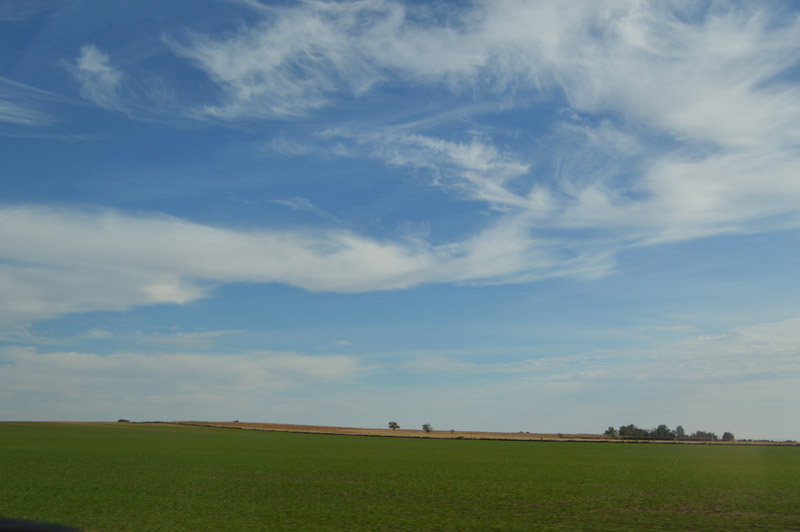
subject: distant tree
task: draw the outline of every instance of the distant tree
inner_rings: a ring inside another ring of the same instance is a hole
[[[616,436],[621,438],[634,439],[646,439],[673,440],[684,435],[683,428],[679,427],[675,430],[670,429],[667,425],[662,424],[653,429],[646,429],[638,427],[632,424],[625,426],[620,426]],[[604,434],[613,436],[613,428],[610,427]]]
[[[398,423],[394,421],[390,421],[388,424],[388,427],[393,430],[394,430],[401,427],[399,425]]]
[[[735,441],[735,439],[734,435],[730,432],[724,432],[722,436],[722,440],[725,441]]]
[[[618,432],[620,437],[634,439],[647,439],[651,437],[650,432],[646,429],[639,428],[632,424],[628,424],[630,425],[620,427]]]
[[[675,430],[676,436],[677,438],[681,440],[686,438],[686,436],[684,428],[680,425],[678,425]]]
[[[699,430],[689,436],[689,439],[693,440],[716,441],[718,438],[715,433],[711,432],[701,431]]]
[[[617,436],[617,432],[615,428],[613,427],[609,427],[604,433],[604,435],[606,435],[612,438],[616,438]]]
[[[618,434],[622,437],[633,437],[633,433],[637,428],[632,424],[627,425],[629,426],[620,426],[618,432]]]
[[[661,424],[655,429],[651,431],[651,437],[664,440],[669,439],[675,439],[676,433],[663,424]]]
[[[422,425],[422,429],[427,433],[429,433],[433,430],[432,426],[428,423],[426,423]]]

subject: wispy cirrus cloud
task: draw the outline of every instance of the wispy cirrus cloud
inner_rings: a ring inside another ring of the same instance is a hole
[[[93,102],[101,107],[112,110],[122,110],[126,107],[122,103],[120,91],[122,86],[123,76],[122,72],[113,66],[108,55],[91,43],[82,47],[74,63],[71,67],[73,75],[80,84],[80,93],[82,97]]]
[[[510,207],[527,207],[538,198],[527,198],[511,191],[508,186],[516,179],[528,173],[530,165],[518,159],[512,154],[499,150],[491,143],[476,137],[467,142],[460,142],[387,128],[380,130],[356,132],[339,128],[322,132],[323,137],[348,140],[356,144],[351,149],[344,145],[344,151],[339,153],[366,155],[382,161],[390,166],[427,170],[433,183],[442,187],[456,192],[471,200],[482,201],[499,210],[504,210]]]
[[[128,71],[116,65],[109,53],[90,43],[81,47],[80,51],[73,61],[66,63],[66,67],[79,86],[79,93],[82,98],[101,108],[126,115],[130,118],[141,121],[152,122],[166,121],[174,126],[182,122],[184,112],[176,101],[174,89],[165,78],[147,70],[135,69]]]
[[[66,99],[55,94],[0,76],[0,123],[32,127],[38,127],[51,125],[56,122],[55,118],[45,110],[43,104],[54,101],[62,101]]]
[[[47,114],[22,102],[16,102],[12,100],[4,98],[0,94],[0,122],[28,126],[40,126],[49,125],[54,120]]]
[[[398,81],[438,85],[443,84],[453,89],[463,90],[462,83],[485,79],[494,64],[496,42],[482,30],[483,9],[445,10],[387,0],[369,0],[353,2],[332,2],[310,1],[287,7],[279,7],[249,2],[260,19],[223,38],[191,32],[183,38],[170,37],[167,42],[176,54],[191,61],[217,83],[223,95],[219,104],[208,105],[198,110],[198,115],[231,120],[261,118],[287,118],[305,115],[329,104],[333,98],[363,96],[379,84]]]
[[[370,25],[374,17],[385,17],[393,9],[380,2],[310,2],[287,8],[261,8],[262,20],[225,39],[192,33],[185,42],[169,39],[168,43],[177,54],[193,62],[218,84],[224,95],[222,104],[203,107],[200,113],[223,119],[289,117],[301,115],[325,105],[329,94],[345,91],[360,93],[368,89],[379,79],[378,71],[370,66],[368,57],[352,38],[363,24]]]
[[[442,87],[451,92],[470,90],[502,100],[511,98],[508,109],[527,107],[531,98],[553,100],[560,93],[577,122],[564,121],[549,132],[552,153],[523,158],[494,148],[490,138],[466,142],[390,128],[327,131],[349,137],[357,149],[340,146],[337,153],[364,155],[363,149],[390,165],[431,170],[435,183],[496,208],[526,209],[537,227],[590,228],[618,233],[611,238],[620,242],[655,243],[797,225],[797,155],[793,147],[800,138],[800,108],[797,85],[781,78],[800,58],[796,38],[800,23],[795,17],[782,18],[779,4],[764,8],[718,4],[648,4],[621,2],[535,3],[512,1],[478,3],[466,10],[439,11],[377,0],[352,3],[305,3],[298,6],[260,9],[265,18],[224,39],[197,35],[173,49],[209,73],[226,94],[220,104],[205,108],[207,114],[232,120],[305,114],[346,93],[359,94],[387,83],[408,83]],[[554,164],[559,183],[515,188],[508,184],[536,167],[545,169]],[[624,160],[627,176],[611,163]],[[596,115],[609,116],[598,127]]]
[[[261,7],[262,19],[223,39],[193,33],[185,42],[169,41],[176,53],[193,61],[223,87],[227,99],[219,106],[211,106],[206,111],[235,120],[247,112],[257,116],[276,116],[303,113],[326,104],[329,97],[348,90],[360,94],[384,82],[440,83],[452,90],[479,89],[485,93],[529,95],[562,89],[573,108],[588,112],[613,110],[637,120],[645,120],[678,135],[692,135],[696,140],[753,141],[764,138],[762,128],[793,123],[792,117],[779,113],[782,106],[795,100],[796,89],[791,83],[768,83],[799,58],[794,38],[798,20],[781,18],[779,9],[740,6],[663,3],[657,5],[625,2],[532,3],[515,0],[480,2],[467,9],[436,10],[385,0],[358,2],[307,2],[291,7]],[[728,109],[741,110],[732,117]]]

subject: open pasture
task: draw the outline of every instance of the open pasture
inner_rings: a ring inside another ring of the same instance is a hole
[[[0,516],[62,523],[89,531],[430,530],[753,530],[800,530],[800,447],[522,442],[384,438],[268,432],[157,424],[0,423]]]

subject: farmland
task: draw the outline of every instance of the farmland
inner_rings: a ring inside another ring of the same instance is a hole
[[[0,423],[0,516],[56,522],[91,531],[420,530],[752,530],[800,530],[800,447],[576,443],[367,437],[273,432],[159,424]]]

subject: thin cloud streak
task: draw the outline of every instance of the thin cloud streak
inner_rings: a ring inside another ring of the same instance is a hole
[[[12,101],[4,98],[0,94],[0,122],[29,126],[45,126],[52,123],[53,119],[45,113],[41,111],[31,107],[26,104]]]

